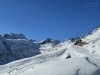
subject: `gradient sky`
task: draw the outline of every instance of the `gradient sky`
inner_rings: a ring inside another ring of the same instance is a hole
[[[33,39],[40,40],[44,39],[48,37],[56,39],[62,40],[68,37],[82,36],[83,35],[89,32],[93,29],[98,25],[100,25],[100,0],[0,0],[0,34],[11,33],[22,33],[26,35],[26,37]]]

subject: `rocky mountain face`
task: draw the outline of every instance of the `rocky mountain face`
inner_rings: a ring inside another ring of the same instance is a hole
[[[25,35],[21,34],[8,33],[0,36],[4,37],[2,38],[11,39],[26,39]]]
[[[47,39],[41,42],[37,42],[32,40],[28,40],[25,36],[26,35],[21,34],[7,33],[8,34],[1,35],[0,38],[0,65],[5,64],[9,62],[14,61],[20,59],[29,57],[34,56],[41,53],[40,48],[41,44],[43,47],[43,45],[48,44],[52,44],[53,46],[53,44],[57,45],[59,42],[56,40],[51,39]]]
[[[26,38],[23,34],[18,34],[8,33],[10,34],[5,34],[0,37],[0,64],[5,64],[12,61],[24,58],[33,56],[39,54],[40,54],[39,47],[39,45],[28,40]]]

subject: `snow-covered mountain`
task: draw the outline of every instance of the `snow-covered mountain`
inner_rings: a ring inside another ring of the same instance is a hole
[[[100,27],[96,27],[94,30],[83,38],[82,39],[82,40],[87,42],[89,44],[84,45],[83,47],[87,49],[92,53],[100,55]]]
[[[47,52],[48,51],[49,52],[48,50],[50,50],[51,49],[51,47],[53,47],[61,42],[57,40],[53,40],[53,39],[48,38],[49,39],[44,40],[40,42],[37,42],[33,40],[29,40],[26,38],[25,35],[21,34],[8,33],[0,36],[0,65],[2,65],[11,62],[11,61],[15,61],[16,60],[24,58],[31,57],[45,52],[45,51]],[[47,51],[45,50],[48,49]],[[45,47],[46,46],[46,48]],[[48,47],[47,46],[48,46]],[[49,48],[50,48],[50,49]]]
[[[40,54],[39,47],[39,45],[26,39],[26,37],[22,34],[16,34],[10,33],[12,34],[8,33],[10,34],[5,34],[0,37],[0,65],[5,64],[12,61],[24,58],[33,56],[39,54]]]
[[[29,40],[22,34],[14,34],[10,33],[5,36],[3,35],[1,35],[0,40],[0,65],[1,63],[0,70],[0,75],[100,75],[100,27],[98,27],[95,29],[90,33],[85,36],[80,38],[66,39],[65,41],[61,42],[60,41],[48,38],[44,40],[39,42],[31,40]],[[18,60],[19,59],[21,60]]]
[[[25,35],[21,34],[8,33],[0,36],[4,37],[2,38],[11,39],[26,39]]]

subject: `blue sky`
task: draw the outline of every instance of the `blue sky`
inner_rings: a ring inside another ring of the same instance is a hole
[[[26,37],[33,39],[40,40],[50,37],[51,38],[62,40],[68,37],[82,36],[83,35],[86,33],[90,32],[95,27],[98,25],[100,25],[100,0],[0,0],[0,34],[8,33],[12,32],[13,33],[22,33],[26,35]]]

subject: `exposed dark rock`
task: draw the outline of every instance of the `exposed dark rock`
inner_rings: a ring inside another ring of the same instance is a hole
[[[71,38],[71,42],[75,42],[76,39],[75,38]]]
[[[48,39],[44,40],[39,44],[44,44],[51,43],[55,45],[59,44],[60,42],[61,41],[50,39],[52,38],[46,38]]]
[[[68,53],[66,58],[65,59],[71,58],[71,57],[70,53]]]
[[[80,39],[79,39],[73,44],[76,45],[82,46],[86,44],[88,43],[84,42]]]

